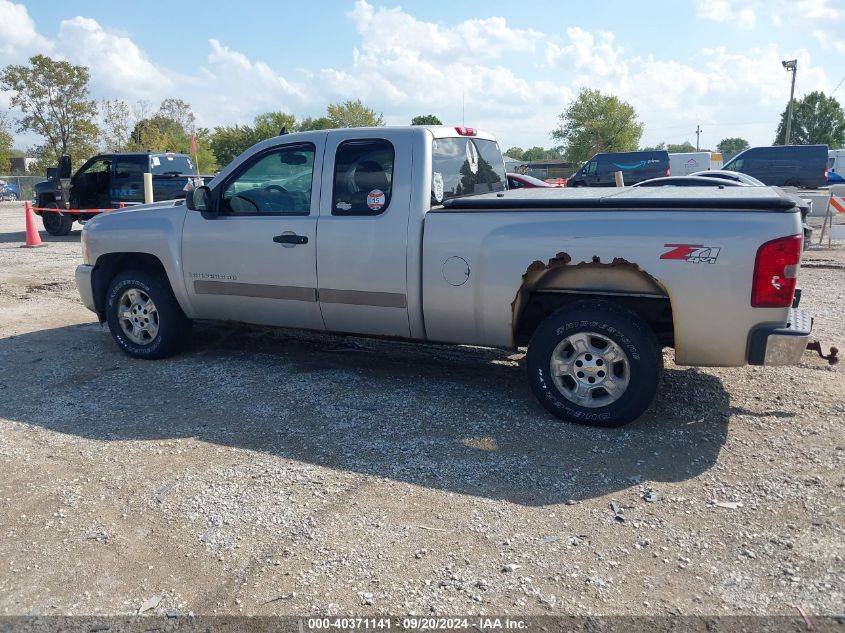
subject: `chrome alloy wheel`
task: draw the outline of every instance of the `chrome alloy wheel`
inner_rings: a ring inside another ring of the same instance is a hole
[[[120,326],[123,332],[129,340],[138,345],[147,345],[156,338],[159,328],[159,316],[155,304],[147,294],[136,288],[130,288],[123,292],[117,306],[117,314]]]
[[[627,389],[630,378],[630,365],[628,357],[619,345],[609,338],[601,334],[590,332],[578,332],[563,339],[555,348],[551,356],[550,367],[557,388],[566,399],[579,406],[593,408],[608,406],[619,399]]]

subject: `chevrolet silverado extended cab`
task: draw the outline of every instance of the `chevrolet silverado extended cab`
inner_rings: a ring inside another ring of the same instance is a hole
[[[75,273],[84,304],[108,324],[115,342],[129,355],[155,360],[176,353],[195,318],[445,343],[511,348],[527,346],[525,364],[531,388],[544,407],[564,421],[614,427],[635,419],[648,407],[658,387],[663,347],[672,347],[679,365],[721,366],[794,364],[803,354],[813,321],[793,300],[801,253],[801,219],[793,199],[769,187],[506,190],[506,174],[499,146],[491,135],[465,128],[419,127],[312,131],[275,137],[253,146],[185,200],[153,204],[97,216],[83,227],[83,263]]]

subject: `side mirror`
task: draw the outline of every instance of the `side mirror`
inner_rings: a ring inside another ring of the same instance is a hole
[[[198,186],[186,194],[186,205],[189,210],[199,211],[205,219],[215,219],[218,215],[217,210],[213,208],[211,192],[210,188],[206,186]]]
[[[71,158],[69,155],[62,155],[59,161],[58,170],[60,179],[67,179],[71,178],[72,173]]]

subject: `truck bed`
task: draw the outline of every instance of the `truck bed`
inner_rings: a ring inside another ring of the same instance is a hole
[[[724,211],[753,211],[794,212],[795,201],[779,188],[767,187],[626,187],[622,188],[545,188],[513,190],[499,193],[482,194],[447,200],[442,208],[432,209],[432,213],[456,211],[543,210],[593,210],[642,209]]]
[[[552,189],[520,190],[454,199],[426,214],[423,244],[423,298],[426,334],[431,341],[468,342],[484,345],[513,346],[527,288],[532,292],[635,296],[668,301],[673,316],[676,363],[687,365],[739,365],[746,364],[748,332],[763,323],[786,323],[789,308],[752,308],[750,301],[755,258],[759,247],[770,240],[801,234],[801,220],[794,200],[775,188],[751,187],[706,188]],[[455,265],[467,262],[463,270]]]

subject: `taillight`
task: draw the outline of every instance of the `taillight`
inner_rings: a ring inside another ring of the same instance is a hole
[[[475,128],[463,127],[455,127],[456,132],[460,135],[465,136],[476,136],[477,132]]]
[[[765,243],[758,249],[755,262],[751,300],[752,307],[764,307],[768,308],[783,307],[791,307],[797,280],[797,275],[800,262],[803,238],[800,234],[776,239]]]
[[[670,176],[670,168],[668,165],[665,172],[665,176],[668,177]]]
[[[829,168],[826,166],[825,165],[824,176],[826,181],[828,180],[829,176]]]

